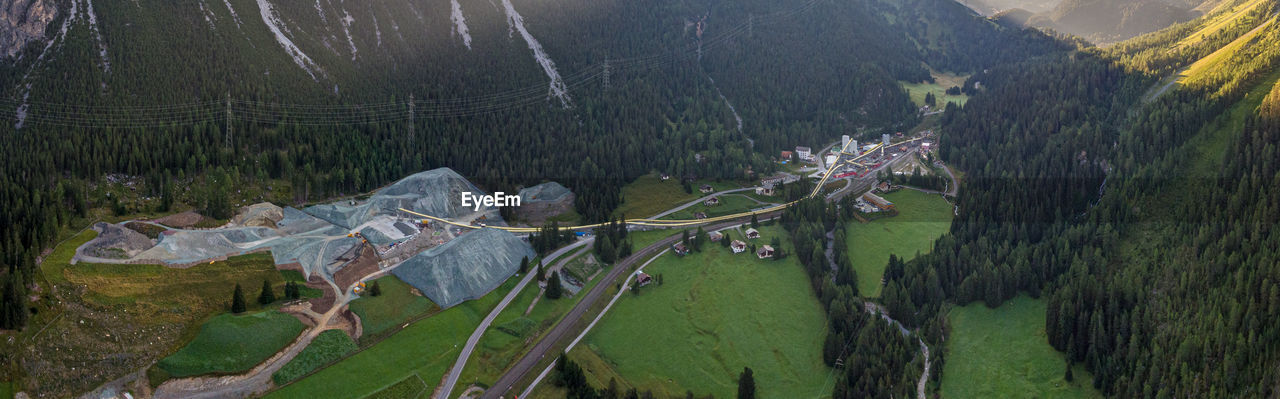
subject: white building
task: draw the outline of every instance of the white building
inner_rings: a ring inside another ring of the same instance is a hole
[[[796,153],[798,157],[802,160],[810,161],[814,159],[810,147],[798,146],[796,149]]]
[[[829,167],[834,166],[833,164],[835,163],[838,157],[833,153],[829,153],[825,158],[826,165]]]
[[[890,146],[891,142],[891,136],[888,134],[883,134],[882,137],[882,144],[886,147]]]
[[[844,148],[850,148],[848,145],[851,140],[849,135],[842,135],[841,146],[842,150]]]

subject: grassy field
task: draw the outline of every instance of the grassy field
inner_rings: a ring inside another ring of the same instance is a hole
[[[652,173],[640,177],[622,188],[623,202],[613,213],[614,216],[624,215],[629,218],[647,218],[674,207],[698,198],[704,195],[697,189],[703,184],[709,184],[719,191],[740,187],[732,182],[722,182],[700,181],[692,183],[693,193],[686,193],[677,178],[662,182],[657,174]]]
[[[322,332],[293,359],[272,375],[273,381],[279,385],[296,379],[320,367],[338,359],[353,351],[358,349],[354,341],[344,332],[340,330],[327,330]]]
[[[1272,17],[1255,29],[1241,36],[1210,54],[1194,62],[1181,73],[1178,79],[1178,84],[1193,86],[1202,82],[1207,74],[1226,66],[1227,61],[1244,47],[1249,44],[1270,25],[1275,22],[1276,18]]]
[[[268,397],[313,399],[323,397],[362,398],[387,389],[402,389],[397,384],[416,376],[426,385],[424,392],[430,392],[457,358],[462,344],[485,316],[515,285],[517,279],[509,279],[501,286],[478,300],[467,301],[413,324],[370,347],[316,373],[270,393]],[[390,392],[391,397],[403,397]]]
[[[847,238],[851,262],[857,274],[859,293],[866,297],[878,297],[881,290],[880,282],[890,254],[911,259],[917,254],[929,251],[934,241],[948,230],[954,214],[952,206],[936,194],[927,194],[912,190],[903,189],[883,196],[886,200],[894,203],[899,212],[898,216],[880,219],[865,224],[854,221],[847,228]]]
[[[1186,36],[1175,45],[1175,49],[1194,45],[1201,42],[1204,38],[1209,37],[1229,27],[1241,17],[1259,6],[1267,2],[1263,0],[1250,0],[1207,20],[1198,30]]]
[[[947,342],[947,358],[942,375],[941,392],[943,397],[952,398],[1097,398],[1102,396],[1089,384],[1092,378],[1080,363],[1073,368],[1073,383],[1063,380],[1066,364],[1064,355],[1056,351],[1049,345],[1044,331],[1045,319],[1045,300],[1019,296],[993,310],[977,302],[964,307],[954,308],[949,315],[951,335]]]
[[[172,376],[179,377],[212,373],[234,373],[246,371],[269,357],[293,341],[303,331],[304,325],[293,316],[277,311],[265,311],[246,315],[222,314],[211,319],[203,325],[195,339],[176,353],[161,360],[157,365]]]
[[[540,292],[539,286],[530,283],[494,321],[478,343],[475,351],[460,377],[451,397],[457,397],[472,383],[487,386],[495,382],[502,372],[527,352],[533,342],[539,339],[567,313],[581,299],[581,295],[553,300],[541,298],[527,315],[524,314],[533,300]],[[587,284],[581,292],[588,291],[601,281],[601,274]],[[571,264],[589,256],[589,252],[569,262]]]
[[[708,217],[715,217],[739,213],[749,211],[756,208],[767,207],[767,205],[760,204],[750,199],[745,193],[741,194],[734,193],[723,195],[718,197],[721,201],[719,205],[710,206],[700,203],[671,214],[661,219],[674,220],[690,220],[695,218],[693,213],[700,212],[705,212]],[[764,201],[777,201],[776,197]]]
[[[700,396],[732,397],[736,394],[737,376],[745,365],[753,368],[761,397],[812,397],[827,394],[825,382],[830,370],[822,364],[821,349],[825,333],[825,314],[809,286],[808,278],[793,256],[780,261],[758,259],[749,253],[735,254],[717,243],[704,246],[703,252],[681,257],[668,253],[647,266],[645,271],[654,276],[663,275],[664,284],[644,287],[639,295],[625,294],[582,343],[601,359],[586,368],[592,379],[606,383],[611,376],[623,376],[628,384],[654,390],[658,397],[677,397],[689,390]],[[761,228],[763,237],[752,242],[759,245],[786,234],[778,226]]]
[[[348,307],[359,316],[365,336],[375,336],[401,325],[412,318],[424,314],[437,306],[426,298],[412,293],[412,287],[395,276],[386,276],[373,280],[379,284],[382,291],[382,295],[375,297],[363,296],[351,302]]]
[[[931,74],[936,81],[932,83],[923,82],[917,83],[900,82],[907,92],[912,101],[918,106],[924,106],[926,94],[932,92],[936,99],[936,104],[935,108],[939,109],[944,108],[947,102],[954,102],[958,105],[964,105],[968,98],[966,95],[949,95],[945,93],[946,89],[953,87],[961,87],[969,76],[963,76],[932,71]]]

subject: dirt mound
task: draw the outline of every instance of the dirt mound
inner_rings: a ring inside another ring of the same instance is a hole
[[[183,228],[188,228],[194,226],[204,219],[205,217],[193,211],[187,211],[185,212],[177,213],[153,220],[153,222],[172,227]]]
[[[99,233],[97,237],[84,245],[81,250],[82,254],[87,256],[110,259],[128,259],[154,246],[155,242],[143,234],[120,225],[99,222],[92,227]]]
[[[264,202],[243,207],[237,215],[233,218],[232,223],[237,226],[248,227],[261,227],[276,228],[278,223],[284,218],[282,207],[269,203]]]

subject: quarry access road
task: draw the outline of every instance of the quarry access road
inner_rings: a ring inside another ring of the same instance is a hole
[[[435,391],[446,397],[451,394],[467,362],[479,340],[493,321],[522,291],[525,286],[535,277],[537,273],[527,273],[524,277],[501,301],[486,317],[470,336],[455,363],[446,376],[444,383]],[[593,238],[583,239],[555,251],[547,256],[545,260],[554,260],[563,256],[572,250],[594,242]],[[546,262],[540,260],[540,264]]]
[[[537,366],[539,362],[555,349],[560,341],[573,338],[575,329],[584,316],[612,285],[607,283],[615,281],[621,276],[630,272],[633,265],[658,253],[682,237],[674,234],[639,250],[613,266],[603,280],[586,293],[585,297],[578,303],[527,353],[513,366],[504,373],[481,397],[487,399],[495,399],[503,397],[511,390],[516,383]],[[707,226],[706,230],[715,230],[740,224],[749,219],[749,217],[720,222]],[[759,218],[766,219],[777,217],[781,211],[758,214]]]

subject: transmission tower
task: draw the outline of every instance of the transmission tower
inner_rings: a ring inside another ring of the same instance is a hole
[[[231,98],[228,91],[226,95],[225,138],[225,146],[229,149],[233,148],[233,136],[232,117]]]
[[[603,68],[603,86],[605,91],[608,91],[610,87],[610,66],[609,59],[606,57],[604,61]]]

